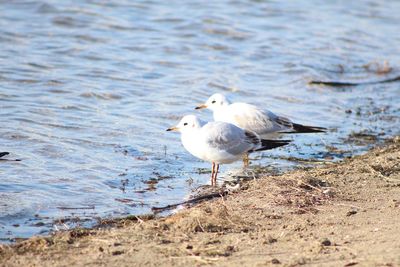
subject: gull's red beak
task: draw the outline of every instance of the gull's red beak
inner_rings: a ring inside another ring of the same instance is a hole
[[[197,110],[198,109],[202,109],[207,108],[207,105],[203,104],[200,105],[195,108]]]
[[[167,131],[178,131],[179,129],[180,128],[173,126],[175,127],[171,127],[166,130]]]

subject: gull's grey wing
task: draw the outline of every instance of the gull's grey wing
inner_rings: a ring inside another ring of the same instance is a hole
[[[257,147],[261,144],[258,136],[251,132],[245,131],[234,125],[228,123],[222,122],[208,122],[202,129],[206,142],[209,146],[217,149],[225,151],[230,154],[235,155],[243,154]]]
[[[282,131],[283,130],[293,129],[291,128],[293,128],[293,124],[290,119],[289,119],[285,117],[280,116],[276,116],[276,118],[274,120],[276,123],[283,127]]]
[[[248,104],[242,103],[235,103],[230,106],[230,111],[234,120],[239,127],[255,132],[260,135],[281,131],[290,128],[290,122],[287,118],[280,117],[270,111],[266,110],[259,109],[258,107]]]

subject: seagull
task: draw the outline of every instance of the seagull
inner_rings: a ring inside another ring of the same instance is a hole
[[[167,129],[167,131],[177,131],[181,133],[181,141],[184,147],[189,153],[198,158],[212,163],[211,176],[211,185],[215,187],[220,164],[224,164],[231,163],[240,159],[246,154],[249,153],[271,149],[286,145],[291,141],[287,140],[270,140],[262,139],[254,132],[242,129],[232,124],[218,121],[205,123],[199,119],[194,115],[186,115],[180,121],[178,125]]]
[[[277,115],[270,111],[247,103],[230,103],[228,99],[222,94],[217,93],[210,96],[206,103],[198,106],[194,109],[201,109],[206,108],[211,110],[215,121],[221,121],[233,124],[243,129],[254,132],[263,137],[271,136],[271,134],[278,133],[319,133],[326,132],[327,129],[322,127],[308,126],[292,122],[290,119]]]

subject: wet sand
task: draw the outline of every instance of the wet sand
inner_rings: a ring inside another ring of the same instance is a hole
[[[317,266],[400,266],[400,138],[396,138],[380,148],[373,149],[364,155],[345,160],[336,164],[326,164],[319,167],[289,172],[279,176],[268,176],[242,184],[240,189],[223,198],[218,198],[181,211],[165,218],[137,217],[108,222],[108,227],[87,230],[79,229],[56,234],[49,237],[37,237],[11,245],[1,245],[0,250],[1,266],[190,266],[206,265],[231,266],[296,266],[300,265]]]

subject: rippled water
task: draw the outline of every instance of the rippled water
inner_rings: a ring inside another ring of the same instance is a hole
[[[399,1],[241,1],[219,1],[215,4],[204,1],[49,1],[0,1],[0,150],[13,152],[8,158],[20,158],[20,162],[0,161],[0,238],[27,237],[31,235],[83,224],[94,218],[146,213],[152,205],[163,205],[182,200],[195,187],[209,183],[209,173],[202,173],[201,168],[209,168],[209,164],[197,160],[184,151],[178,136],[164,131],[167,127],[175,124],[182,114],[194,113],[193,108],[215,92],[229,93],[232,99],[261,105],[298,122],[331,128],[329,134],[299,136],[291,147],[257,156],[254,165],[270,165],[280,169],[296,166],[296,162],[277,158],[290,156],[311,159],[335,159],[365,150],[366,146],[353,141],[351,133],[364,133],[386,137],[399,133],[400,109],[400,82],[343,88],[333,88],[307,85],[311,78],[352,81],[377,80],[400,73]],[[393,68],[387,75],[376,73],[386,62]],[[239,163],[221,167],[223,172],[242,168]],[[211,119],[210,112],[198,112],[203,119]],[[332,153],[331,145],[343,152]]]

